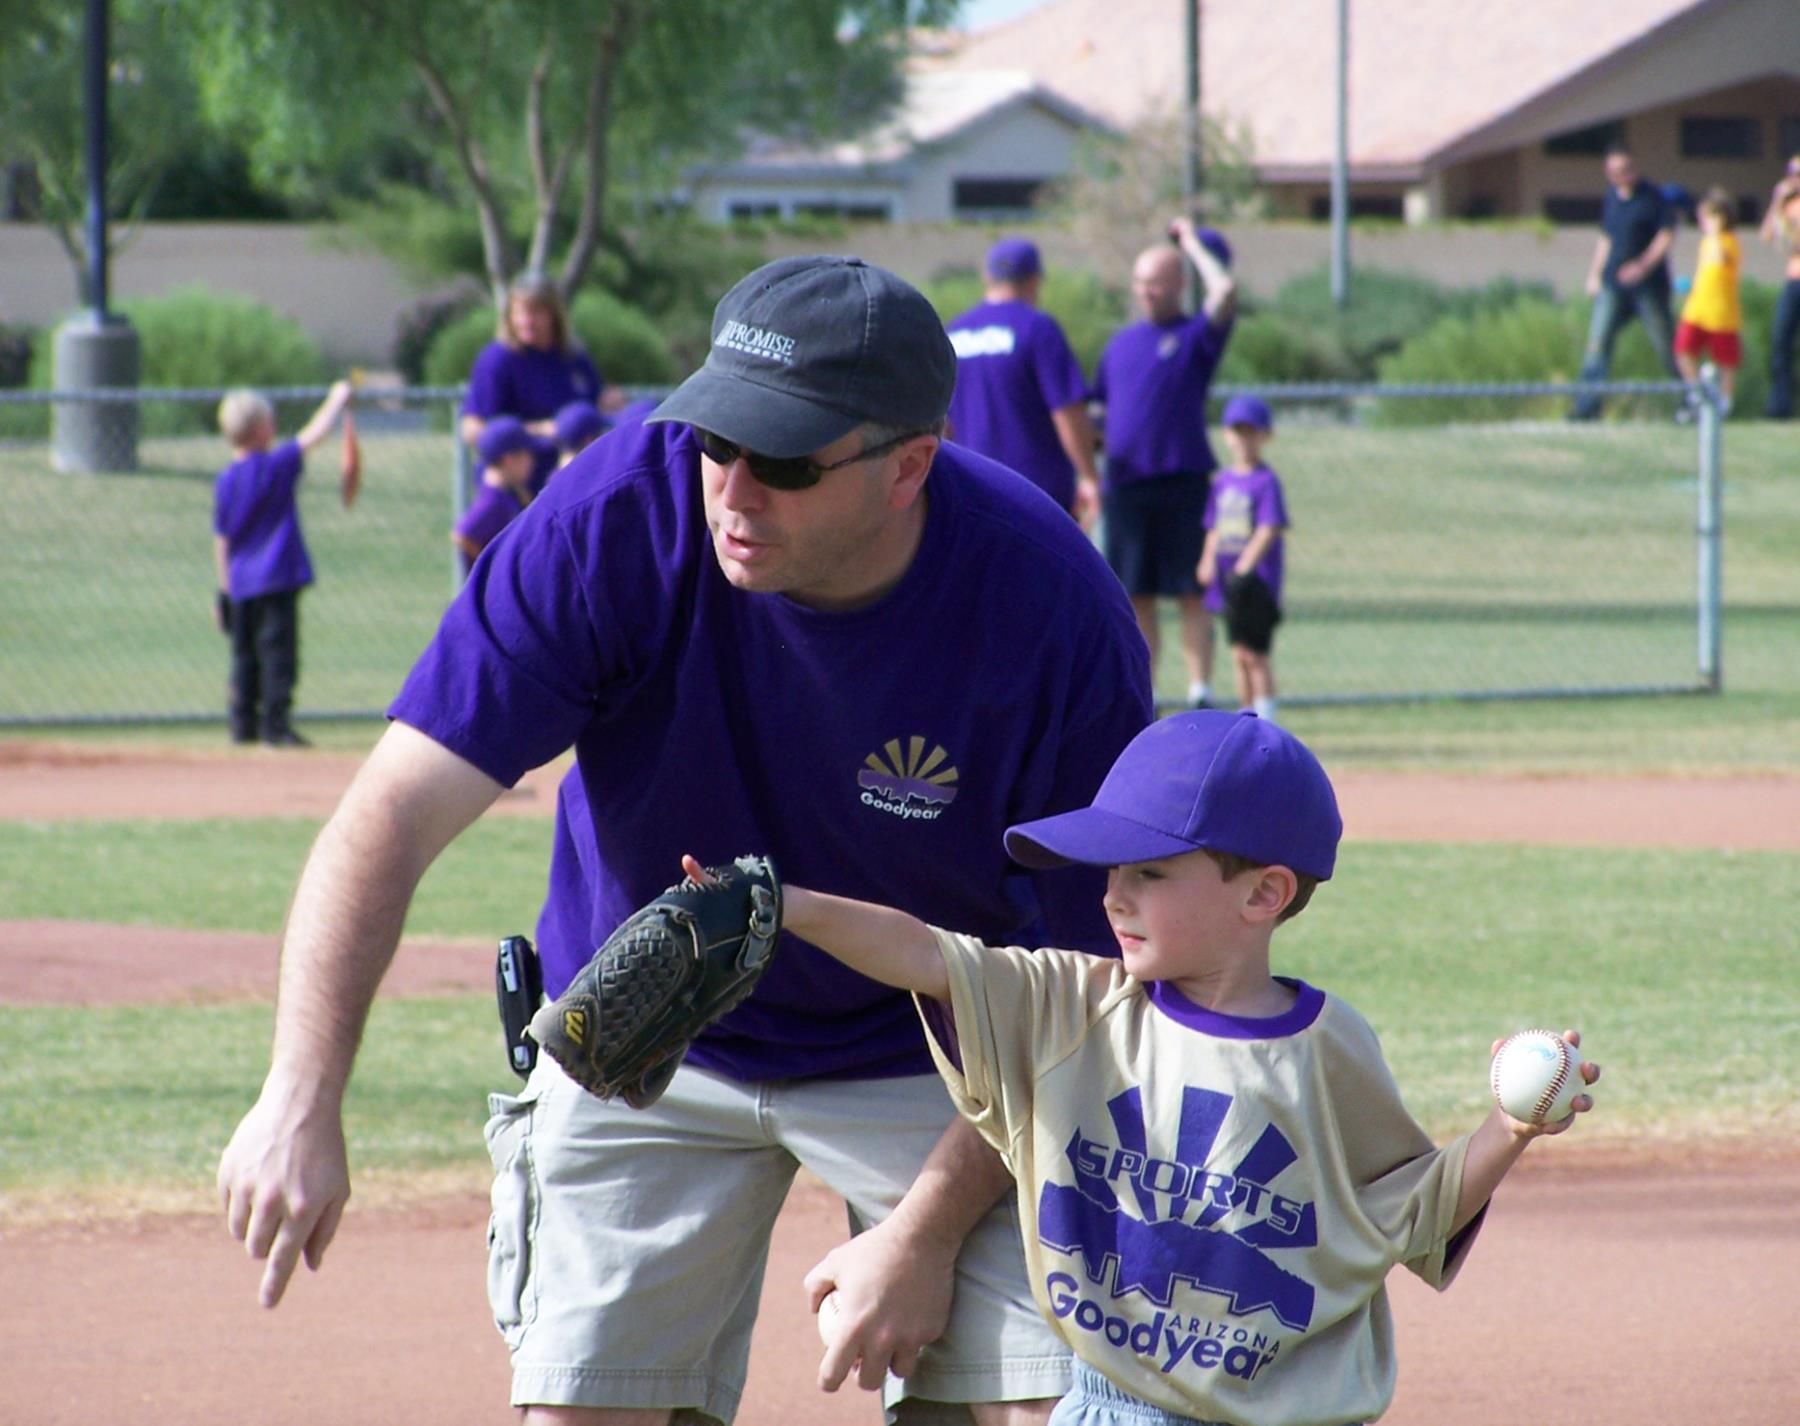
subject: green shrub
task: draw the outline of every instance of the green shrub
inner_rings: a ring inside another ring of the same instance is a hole
[[[1522,284],[1511,278],[1498,279],[1480,287],[1451,288],[1419,276],[1373,268],[1354,268],[1350,274],[1348,301],[1341,309],[1332,300],[1328,268],[1321,267],[1290,280],[1279,289],[1268,308],[1305,332],[1330,335],[1349,358],[1354,380],[1372,380],[1381,361],[1446,317],[1503,309],[1529,296],[1549,300],[1552,293],[1546,284]]]
[[[581,293],[571,308],[570,320],[579,341],[584,345],[607,382],[622,384],[658,384],[673,381],[679,373],[666,341],[647,315],[610,294],[597,290]],[[477,354],[495,338],[496,324],[493,309],[484,303],[439,330],[425,358],[422,374],[427,385],[458,385],[466,382]]]
[[[139,334],[141,387],[186,389],[259,388],[320,385],[327,379],[328,367],[321,350],[301,324],[252,299],[193,284],[157,296],[128,299],[117,308]],[[145,437],[215,431],[215,402],[151,402],[140,407],[139,430]],[[49,333],[37,346],[32,363],[31,386],[42,391],[52,389],[55,339]],[[277,427],[287,434],[313,411],[316,401],[276,403]]]
[[[1349,381],[1356,379],[1355,366],[1335,334],[1327,328],[1306,327],[1275,311],[1258,311],[1240,317],[1236,323],[1216,379],[1223,384],[1257,385],[1286,383]]]

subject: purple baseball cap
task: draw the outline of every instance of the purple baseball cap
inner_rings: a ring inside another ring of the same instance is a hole
[[[554,419],[556,444],[565,451],[578,451],[609,429],[609,421],[591,402],[574,401],[566,404],[557,411]]]
[[[1343,826],[1330,780],[1313,754],[1291,733],[1253,713],[1204,710],[1163,718],[1138,734],[1116,760],[1090,806],[1011,827],[1004,833],[1007,852],[1021,865],[1040,869],[1073,863],[1103,866],[1127,865],[1207,849],[1237,855],[1263,865],[1280,865],[1323,880],[1331,876]]]
[[[707,429],[742,447],[773,457],[806,456],[868,422],[910,432],[933,429],[945,416],[957,381],[956,355],[939,317],[923,295],[897,275],[853,257],[810,256],[779,259],[754,271],[726,293],[715,309],[707,361],[646,419],[650,422],[677,421]]]
[[[517,451],[531,449],[533,442],[525,427],[517,418],[500,415],[487,423],[476,439],[476,449],[484,464],[493,465],[506,456]]]
[[[1273,430],[1272,414],[1267,404],[1259,398],[1251,395],[1238,395],[1230,398],[1222,410],[1221,423],[1224,427],[1247,426],[1266,432]]]
[[[1030,240],[1020,237],[1008,237],[997,241],[987,252],[984,269],[990,278],[1002,281],[1020,281],[1039,275],[1043,272],[1039,248]]]
[[[1197,228],[1195,235],[1198,242],[1204,247],[1226,268],[1231,266],[1233,256],[1231,247],[1222,233],[1216,228],[1206,226]]]

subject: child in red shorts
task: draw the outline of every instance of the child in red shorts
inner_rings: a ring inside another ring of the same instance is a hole
[[[1712,188],[1700,203],[1697,215],[1702,234],[1695,276],[1673,340],[1674,357],[1685,381],[1697,381],[1701,360],[1709,358],[1717,365],[1725,409],[1729,412],[1741,359],[1740,248],[1732,229],[1732,202],[1723,189]]]

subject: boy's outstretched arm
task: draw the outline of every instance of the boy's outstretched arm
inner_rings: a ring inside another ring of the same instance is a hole
[[[782,926],[868,977],[892,986],[942,1000],[949,998],[948,974],[931,928],[914,916],[895,909],[811,891],[789,884],[782,887]],[[683,872],[699,881],[706,874],[693,857],[683,857]]]
[[[332,385],[326,397],[308,421],[295,436],[296,443],[305,451],[309,452],[326,438],[352,396],[353,388],[349,382],[341,380]]]
[[[1460,1230],[1473,1220],[1533,1139],[1564,1132],[1573,1125],[1576,1115],[1592,1109],[1593,1099],[1585,1093],[1572,1100],[1572,1112],[1560,1121],[1537,1126],[1513,1118],[1496,1106],[1472,1137],[1465,1159],[1462,1182],[1452,1234]],[[1601,1066],[1584,1060],[1579,1067],[1584,1081],[1591,1086],[1600,1077]],[[1570,1029],[1562,1037],[1572,1046],[1579,1047],[1580,1034]],[[1490,1053],[1498,1053],[1501,1042],[1496,1041]]]

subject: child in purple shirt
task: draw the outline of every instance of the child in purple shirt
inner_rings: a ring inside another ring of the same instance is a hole
[[[230,733],[235,743],[262,741],[274,747],[306,747],[306,740],[290,726],[291,704],[298,671],[298,595],[315,578],[298,520],[295,496],[305,454],[325,439],[352,397],[351,384],[340,380],[294,438],[277,445],[273,409],[265,397],[248,389],[229,392],[220,403],[219,428],[233,449],[233,460],[218,476],[215,488],[213,530],[218,583],[215,617],[232,642],[229,693]]]
[[[461,553],[465,575],[481,553],[529,504],[535,495],[533,484],[539,462],[539,448],[522,423],[511,417],[499,417],[487,423],[475,442],[484,465],[474,500],[453,529],[451,539]]]
[[[1279,477],[1260,460],[1263,448],[1272,435],[1272,416],[1266,403],[1253,396],[1234,396],[1226,405],[1221,419],[1231,462],[1214,474],[1204,518],[1206,536],[1196,574],[1204,589],[1207,610],[1225,615],[1239,703],[1272,721],[1277,707],[1271,661],[1274,628],[1281,619],[1280,600],[1284,564],[1283,547],[1288,518]]]

